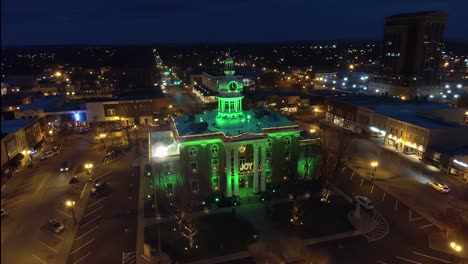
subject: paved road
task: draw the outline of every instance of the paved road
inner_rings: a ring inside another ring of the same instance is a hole
[[[76,210],[80,210],[80,194],[78,190],[70,194],[68,182],[70,178],[83,170],[84,161],[92,161],[96,163],[103,158],[104,153],[91,148],[90,133],[83,135],[72,135],[67,142],[59,138],[54,141],[63,145],[63,149],[58,156],[43,161],[39,161],[40,152],[35,155],[32,168],[23,167],[2,189],[2,207],[9,213],[7,217],[2,218],[2,227],[1,248],[3,253],[1,257],[2,263],[54,263],[63,251],[67,239],[73,236],[73,221],[70,213],[64,204],[66,200],[72,198],[78,202]],[[60,234],[54,234],[47,230],[47,221],[52,218],[56,218],[64,223],[66,229]],[[63,173],[59,172],[59,165],[69,159],[72,163],[71,171]],[[53,145],[46,145],[45,149],[49,148]]]
[[[96,182],[108,182],[112,188],[112,192],[106,196],[94,199],[90,198],[87,204],[77,232],[69,258],[67,263],[122,263],[122,252],[135,252],[136,238],[136,222],[139,175],[139,166],[133,167],[133,163],[137,157],[134,147],[131,150],[118,159],[106,164],[102,166],[94,172],[94,178]]]

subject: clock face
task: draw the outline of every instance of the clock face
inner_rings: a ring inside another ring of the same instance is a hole
[[[232,81],[228,83],[228,89],[231,91],[236,91],[238,87],[238,84],[234,81]]]

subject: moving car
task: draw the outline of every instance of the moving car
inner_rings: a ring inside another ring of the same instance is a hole
[[[64,162],[61,166],[60,169],[61,172],[67,171],[69,170],[71,166],[71,162],[69,161]]]
[[[50,219],[48,223],[48,229],[53,232],[55,233],[59,233],[63,231],[64,227],[64,225],[56,219]]]
[[[357,204],[362,207],[366,209],[370,210],[374,209],[374,206],[372,202],[369,198],[362,196],[355,196],[354,199],[356,203]]]
[[[436,190],[442,193],[448,193],[450,190],[450,188],[446,185],[438,182],[432,181],[428,183],[430,187],[431,187]]]
[[[109,194],[111,191],[110,185],[106,182],[101,182],[103,183],[96,183],[92,189],[90,191],[90,197],[92,198],[96,198]]]
[[[40,160],[44,160],[55,156],[58,155],[58,152],[51,150],[45,152],[41,155]]]

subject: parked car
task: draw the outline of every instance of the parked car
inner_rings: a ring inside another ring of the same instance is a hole
[[[51,150],[45,152],[41,155],[40,160],[44,160],[58,155],[58,152]]]
[[[115,159],[123,155],[124,154],[122,150],[113,150],[107,153],[107,157],[110,159]]]
[[[56,219],[51,219],[50,221],[49,219],[48,226],[49,230],[55,233],[59,233],[63,231],[64,229],[64,225]]]
[[[8,215],[6,211],[2,208],[1,211],[1,217],[7,216]]]
[[[58,153],[62,150],[62,146],[56,146],[52,148],[52,151],[54,151]]]
[[[446,185],[438,182],[432,181],[428,183],[429,185],[429,186],[438,191],[441,193],[448,193],[450,190],[450,188]]]
[[[370,210],[374,209],[374,206],[372,202],[369,198],[362,196],[355,196],[354,199],[356,203],[357,204],[362,207],[366,209]]]
[[[63,163],[62,164],[60,168],[61,173],[62,172],[67,171],[70,169],[71,165],[71,161],[67,161]]]
[[[106,182],[101,182],[103,183],[98,183],[94,185],[94,187],[90,190],[90,194],[91,198],[97,198],[108,194],[111,192],[111,188],[109,184]]]

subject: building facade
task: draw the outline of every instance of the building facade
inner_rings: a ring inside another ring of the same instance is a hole
[[[314,142],[300,137],[301,128],[280,114],[266,110],[244,110],[242,105],[243,95],[243,86],[242,79],[234,75],[233,62],[232,58],[228,57],[225,64],[225,76],[219,80],[217,90],[218,109],[201,114],[189,115],[172,118],[172,131],[152,132],[149,138],[149,157],[154,177],[154,181],[167,195],[177,195],[177,186],[186,186],[193,194],[205,197],[218,194],[227,197],[245,197],[265,192],[269,186],[274,186],[293,177],[309,178],[317,161],[317,155],[312,155]]]

